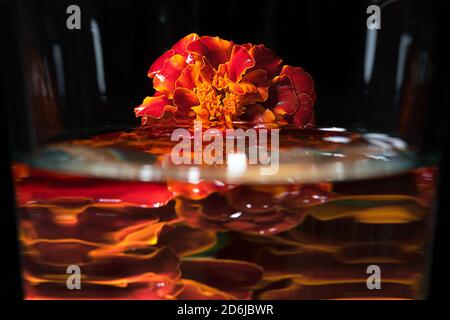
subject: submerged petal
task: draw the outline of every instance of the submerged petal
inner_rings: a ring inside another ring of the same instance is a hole
[[[261,280],[263,275],[263,271],[258,265],[247,262],[235,260],[228,260],[201,258],[195,258],[191,259],[184,259],[181,264],[180,267],[182,271],[183,278],[194,280],[230,293],[247,289],[258,284]]]

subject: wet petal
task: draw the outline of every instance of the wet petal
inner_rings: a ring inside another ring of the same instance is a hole
[[[202,59],[202,64],[200,68],[200,75],[202,76],[203,80],[208,82],[212,82],[215,74],[216,73],[214,69],[207,59],[204,56]]]
[[[192,112],[191,108],[200,104],[195,94],[191,90],[184,88],[177,88],[174,92],[174,96],[173,100],[175,105],[177,108],[177,114],[181,116],[188,116],[190,112]]]
[[[244,95],[249,95],[253,94],[257,95],[258,91],[255,85],[251,83],[242,82],[238,83],[234,82],[230,82],[225,85],[235,94],[243,96]]]
[[[298,96],[299,106],[299,107],[297,111],[294,116],[294,125],[301,128],[309,126],[313,124],[313,101],[309,95],[303,93]]]
[[[166,112],[173,112],[177,109],[172,105],[173,102],[165,96],[156,96],[152,97],[146,97],[143,102],[140,106],[134,109],[136,117],[143,116],[148,116],[155,119],[161,119]]]
[[[158,240],[158,247],[167,247],[171,249],[180,256],[187,256],[203,252],[215,246],[217,241],[215,232],[193,228],[179,224],[165,227]]]
[[[249,83],[253,84],[256,88],[257,92],[247,95],[246,98],[247,99],[258,102],[263,102],[267,100],[269,95],[269,89],[270,83],[267,77],[267,73],[263,70],[259,69],[257,70],[253,70],[248,73],[243,77],[242,82]]]
[[[32,200],[36,201],[52,199],[64,197],[65,198],[75,197],[80,198],[87,198],[95,202],[117,202],[122,204],[127,203],[150,207],[158,207],[167,204],[173,197],[173,193],[169,191],[166,184],[162,183],[156,183],[132,181],[125,181],[102,179],[74,177],[69,175],[58,174],[35,170],[32,175],[21,187],[21,193],[23,193],[23,200],[27,201]]]
[[[191,90],[195,88],[198,81],[199,73],[199,71],[195,64],[190,64],[184,69],[179,77],[176,82],[176,88],[186,88]]]
[[[152,78],[154,77],[156,73],[160,72],[164,65],[165,61],[175,55],[175,51],[171,49],[166,52],[155,60],[155,61],[150,67],[148,71],[148,77]]]
[[[172,48],[175,52],[177,54],[183,54],[186,52],[187,48],[188,45],[194,41],[199,39],[199,37],[197,34],[193,33],[191,33],[178,41],[178,42],[174,44]]]
[[[291,81],[294,89],[298,96],[302,93],[309,94],[307,95],[312,95],[314,91],[314,81],[312,77],[305,71],[299,67],[293,67],[288,65],[284,65],[280,75],[286,75]]]
[[[180,75],[187,65],[183,56],[178,54],[176,54],[165,61],[163,68],[159,72],[154,75],[153,85],[155,90],[159,92],[163,93],[169,98],[173,98],[173,91],[175,88],[175,84]]]
[[[197,201],[192,201],[185,199],[178,199],[176,206],[177,214],[184,218],[187,224],[209,230],[231,230],[254,234],[259,234],[263,235],[276,234],[293,228],[303,221],[306,215],[306,210],[302,209],[298,209],[290,211],[286,211],[281,208],[276,207],[272,204],[268,205],[267,202],[252,198],[247,201],[245,193],[240,187],[236,191],[237,197],[242,194],[242,200],[233,199],[232,205],[229,204],[230,200],[226,198],[222,195],[214,194],[205,199]],[[264,195],[267,197],[271,198],[270,195]]]
[[[252,104],[247,106],[246,107],[246,111],[245,115],[246,115],[245,119],[253,123],[258,127],[277,128],[277,126],[275,122],[276,120],[275,116],[271,110],[266,109],[262,106],[258,104]]]
[[[117,299],[122,300],[126,299],[135,300],[151,300],[172,299],[182,289],[182,285],[175,281],[162,276],[152,274],[148,274],[138,277],[128,278],[121,281],[114,282],[108,281],[83,282],[82,290],[67,290],[67,286],[66,281],[53,281],[51,282],[46,279],[38,278],[26,274],[24,278],[32,284],[25,284],[26,300],[35,299],[39,300],[46,299],[53,299],[57,300],[66,299],[87,299],[112,300]]]
[[[167,182],[169,190],[175,194],[175,195],[194,200],[204,199],[209,195],[216,192],[225,191],[234,187],[231,185],[227,185],[218,180],[212,181],[205,181],[201,180],[195,183],[190,183],[179,181],[174,181],[172,180]]]
[[[227,229],[218,222],[212,220],[206,219],[202,217],[202,205],[195,202],[180,198],[176,199],[176,212],[183,220],[187,224],[194,227],[199,228],[206,230],[223,231]]]
[[[106,280],[120,280],[124,278],[150,273],[164,276],[168,278],[175,279],[180,275],[178,268],[179,263],[179,259],[173,251],[167,248],[163,248],[145,255],[138,255],[126,254],[116,255],[106,258],[96,259],[82,266],[83,273],[88,279],[93,280],[101,279]],[[60,278],[60,274],[66,274],[67,264],[42,264],[33,260],[30,256],[26,256],[24,261],[25,269],[33,275],[43,275],[49,279],[55,275]],[[59,245],[57,242],[55,245]]]
[[[232,50],[231,56],[229,61],[227,65],[228,67],[228,75],[230,80],[234,82],[239,82],[242,78],[242,77],[246,70],[254,66],[255,62],[249,52],[244,47],[239,45],[235,45]]]
[[[183,285],[183,290],[177,295],[177,299],[182,300],[228,300],[235,299],[235,297],[227,293],[221,291],[214,288],[195,281],[186,279],[179,280]]]
[[[187,47],[188,51],[194,52],[200,55],[205,57],[211,64],[215,69],[219,65],[228,61],[230,56],[233,45],[233,43],[229,41],[216,37],[204,36],[199,39],[190,43]]]
[[[233,190],[227,193],[227,197],[230,204],[233,208],[249,212],[268,212],[274,210],[277,205],[279,201],[270,194],[268,193],[255,191],[251,189],[241,187]]]
[[[279,74],[282,68],[282,60],[273,52],[261,44],[262,45],[255,45],[250,49],[250,53],[254,59],[255,63],[254,70],[261,69],[266,70],[268,79],[272,79]]]
[[[298,99],[293,86],[291,82],[287,76],[283,76],[275,79],[274,84],[270,87],[268,103],[269,107],[273,109],[275,114],[282,116],[286,114],[290,115],[295,113],[298,109],[299,105]]]
[[[254,286],[262,279],[263,271],[259,266],[252,263],[234,260],[226,260],[202,258],[194,258],[190,259],[184,259],[180,266],[183,277],[189,279],[206,284],[227,292],[237,291]]]
[[[342,300],[346,298],[351,299],[359,298],[364,300],[373,299],[408,299],[416,294],[412,286],[408,284],[386,281],[383,290],[367,290],[363,281],[356,282],[354,281],[348,281],[347,283],[343,282],[330,283],[326,283],[318,285],[308,285],[288,282],[281,284],[280,282],[281,287],[268,288],[258,295],[257,299],[266,300],[305,300],[328,299],[334,299],[338,297]]]
[[[299,284],[307,286],[334,285],[357,283],[361,285],[365,284],[367,277],[357,272],[370,261],[374,262],[377,261],[383,271],[383,278],[386,283],[390,282],[408,284],[408,286],[414,286],[418,284],[419,280],[416,276],[420,269],[413,261],[417,259],[417,255],[411,254],[405,254],[401,261],[395,260],[399,252],[394,250],[389,252],[395,256],[393,261],[382,255],[377,257],[377,251],[374,247],[370,247],[375,251],[368,254],[367,246],[365,249],[353,251],[352,254],[364,253],[360,260],[355,256],[351,257],[353,262],[342,261],[347,257],[329,252],[322,252],[311,250],[304,251],[300,250],[295,253],[279,252],[277,250],[265,248],[259,251],[256,261],[265,271],[265,279],[275,281],[282,279],[290,279]],[[319,260],[322,267],[318,268],[317,264]],[[363,258],[369,256],[369,261]]]
[[[28,231],[23,233],[25,237],[30,240],[34,240],[39,238],[43,239],[74,238],[86,241],[101,243],[113,243],[117,242],[117,237],[123,237],[135,230],[136,226],[143,227],[146,225],[157,223],[159,219],[157,212],[165,208],[144,208],[119,205],[116,207],[105,204],[98,204],[92,203],[86,204],[80,203],[78,207],[73,204],[74,208],[63,208],[56,210],[56,203],[46,205],[42,204],[28,205],[20,210],[21,215],[25,221],[33,221],[24,228]],[[73,215],[72,223],[61,223],[58,219],[58,213],[69,215]],[[60,202],[60,207],[64,206],[64,202]]]

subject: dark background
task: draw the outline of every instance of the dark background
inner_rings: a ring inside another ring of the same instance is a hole
[[[437,239],[433,267],[432,297],[439,297],[447,282],[443,281],[447,265],[443,259],[447,251],[448,205],[446,197],[449,156],[446,144],[448,133],[447,124],[449,97],[449,51],[446,45],[449,38],[446,25],[448,6],[446,1],[431,0],[425,1],[406,0],[370,1],[363,0],[255,1],[233,0],[154,1],[146,0],[115,1],[85,0],[0,0],[1,72],[1,119],[3,141],[13,153],[1,157],[2,183],[1,195],[2,239],[9,256],[5,272],[0,273],[2,284],[0,290],[17,297],[18,271],[12,191],[10,181],[9,160],[50,140],[87,135],[99,130],[110,130],[139,125],[132,108],[153,92],[152,85],[146,74],[151,63],[180,38],[191,32],[201,35],[215,35],[237,42],[263,43],[283,58],[286,64],[304,67],[315,79],[317,92],[316,117],[318,126],[334,126],[362,130],[387,132],[405,138],[425,156],[445,154],[442,167]],[[370,79],[364,79],[367,44],[366,9],[371,3],[382,6],[381,31],[377,31],[377,42],[372,73]],[[105,91],[98,84],[92,25],[98,25],[104,70]],[[81,9],[82,30],[67,30],[66,25],[66,7],[76,3]],[[402,45],[407,39],[410,45],[405,47],[405,64],[399,67]]]

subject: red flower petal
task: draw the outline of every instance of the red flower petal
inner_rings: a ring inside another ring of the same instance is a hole
[[[197,83],[199,74],[198,70],[195,65],[191,64],[184,69],[175,84],[176,88],[186,88],[191,90],[195,88]]]
[[[270,110],[266,109],[262,106],[259,104],[253,103],[255,104],[246,105],[246,111],[244,119],[251,122],[258,123],[266,122],[264,119],[269,115],[264,112],[269,111],[273,116],[273,114]],[[274,117],[271,121],[269,117],[267,122],[274,122],[275,118]]]
[[[102,243],[117,243],[117,237],[109,236],[105,236],[106,234],[111,235],[114,233],[123,237],[140,228],[157,223],[159,219],[158,214],[159,211],[165,210],[165,207],[159,208],[144,208],[133,206],[122,205],[112,206],[110,204],[98,203],[93,203],[88,199],[78,198],[80,199],[60,199],[53,202],[47,200],[43,204],[34,206],[30,205],[26,206],[21,209],[21,216],[23,220],[33,219],[33,224],[23,226],[24,231],[28,231],[28,239],[42,239],[75,238],[81,240]],[[74,209],[71,213],[74,218],[71,224],[65,224],[55,219],[55,213],[50,209],[57,204],[63,206],[70,206]],[[115,219],[110,219],[112,215]]]
[[[288,76],[292,83],[296,93],[298,94],[305,93],[309,95],[312,95],[314,91],[314,81],[312,77],[305,71],[299,67],[293,67],[288,65],[284,65],[280,75],[284,75]]]
[[[297,111],[294,116],[294,125],[298,127],[304,127],[312,124],[313,114],[313,101],[309,95],[305,94],[301,94],[298,96],[299,106],[299,107]]]
[[[167,182],[169,190],[177,196],[181,196],[184,198],[195,200],[203,199],[213,193],[228,190],[234,187],[231,185],[226,185],[219,181],[214,181],[210,182],[202,180],[196,183],[189,183],[178,181],[171,180]]]
[[[175,88],[175,83],[187,65],[183,56],[178,54],[176,54],[170,58],[166,60],[162,69],[154,75],[154,79],[153,82],[155,90],[166,94],[169,98],[173,98],[173,91]]]
[[[149,116],[153,118],[158,119],[162,118],[166,111],[176,111],[176,108],[172,105],[172,101],[162,94],[161,96],[151,97],[146,97],[143,102],[140,106],[135,108],[134,110],[137,117],[142,116]]]
[[[167,225],[159,236],[157,246],[170,248],[180,256],[187,256],[199,253],[207,250],[213,247],[217,244],[217,241],[215,232],[203,230],[196,228],[192,228],[188,226],[179,224]],[[155,208],[150,210],[156,210]]]
[[[215,69],[220,64],[227,62],[229,59],[233,45],[233,43],[229,41],[221,39],[218,37],[214,37],[204,36],[199,39],[190,43],[187,47],[188,51],[197,53],[202,56],[205,56],[210,63]]]
[[[196,96],[191,90],[184,88],[177,88],[174,92],[174,103],[177,108],[177,114],[181,115],[182,116],[186,116],[191,112],[191,108],[200,104]]]
[[[200,282],[226,292],[232,293],[235,291],[239,291],[258,284],[261,280],[263,275],[263,271],[258,265],[248,262],[233,260],[226,260],[202,258],[198,258],[194,259],[187,259],[183,260],[180,266],[183,277],[189,279]]]
[[[274,53],[263,45],[255,45],[250,49],[250,53],[253,57],[255,61],[254,69],[262,69],[266,71],[269,79],[273,78],[281,72],[282,66],[282,59],[280,58]]]
[[[196,33],[191,33],[178,41],[173,47],[158,58],[151,66],[148,72],[148,77],[153,78],[163,67],[165,61],[169,59],[176,54],[179,54],[184,56],[187,63],[189,63],[192,58],[187,52],[186,54],[187,47],[190,43],[194,41],[199,39],[199,37]]]
[[[270,88],[270,94],[268,103],[269,107],[273,108],[274,112],[279,115],[290,114],[294,114],[298,108],[299,104],[298,99],[293,86],[291,82],[288,77],[284,76],[282,77],[278,77]]]
[[[258,69],[249,72],[243,77],[242,82],[246,82],[251,83],[256,87],[257,93],[250,94],[245,97],[254,101],[262,102],[267,100],[269,92],[269,87],[270,83],[267,78],[267,74],[263,69]]]
[[[183,54],[186,52],[187,48],[188,45],[194,41],[198,40],[199,38],[200,37],[196,34],[194,33],[191,33],[178,41],[172,48],[177,54]]]
[[[114,181],[102,179],[86,178],[78,178],[74,176],[50,173],[45,171],[33,170],[32,174],[24,183],[20,185],[21,200],[22,204],[32,200],[38,201],[58,198],[68,198],[72,197],[83,198],[87,198],[95,202],[100,202],[106,199],[119,202],[122,206],[126,203],[150,207],[156,207],[167,204],[173,197],[173,193],[169,191],[166,184],[128,181]]]
[[[155,61],[150,67],[148,73],[148,77],[153,78],[155,75],[157,73],[163,68],[164,64],[165,61],[175,55],[175,51],[171,49],[166,52],[158,58]]]
[[[195,281],[185,279],[181,279],[180,282],[183,286],[183,290],[177,295],[178,300],[228,300],[235,299],[235,297],[227,293],[218,290],[214,288],[200,283]]]
[[[174,279],[178,278],[180,274],[178,270],[179,258],[171,249],[163,248],[145,255],[137,255],[125,254],[108,257],[108,259],[99,259],[92,263],[83,264],[83,273],[88,276],[89,281],[94,281],[99,282],[103,281],[123,279],[125,283],[127,278],[148,273],[153,273],[159,276],[163,276],[169,279]],[[41,264],[37,261],[30,258],[26,259],[27,271],[33,275],[39,277],[54,279],[53,275],[57,275],[64,274],[67,267],[63,264]],[[49,246],[57,247],[63,244],[54,243]],[[68,239],[69,242],[74,240]]]
[[[207,59],[204,56],[202,59],[202,63],[203,63],[200,70],[200,74],[204,80],[208,82],[212,82],[215,74],[215,70],[214,69]]]
[[[239,45],[235,45],[232,50],[231,56],[229,61],[227,65],[228,67],[228,75],[230,80],[235,82],[239,82],[242,78],[242,76],[247,70],[255,65],[255,61],[250,54],[244,47]]]

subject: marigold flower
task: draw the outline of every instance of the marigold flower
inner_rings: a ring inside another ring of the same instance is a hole
[[[156,91],[153,97],[146,97],[141,105],[135,108],[135,115],[142,118],[142,125],[171,120],[182,121],[200,119],[205,127],[216,126],[232,127],[234,121],[249,121],[255,123],[291,123],[298,127],[308,127],[314,125],[314,114],[313,109],[316,98],[313,78],[301,68],[283,65],[281,59],[263,45],[244,44],[240,45],[218,37],[202,36],[192,33],[178,41],[172,48],[157,59],[151,66],[147,75],[153,79],[153,86]]]

